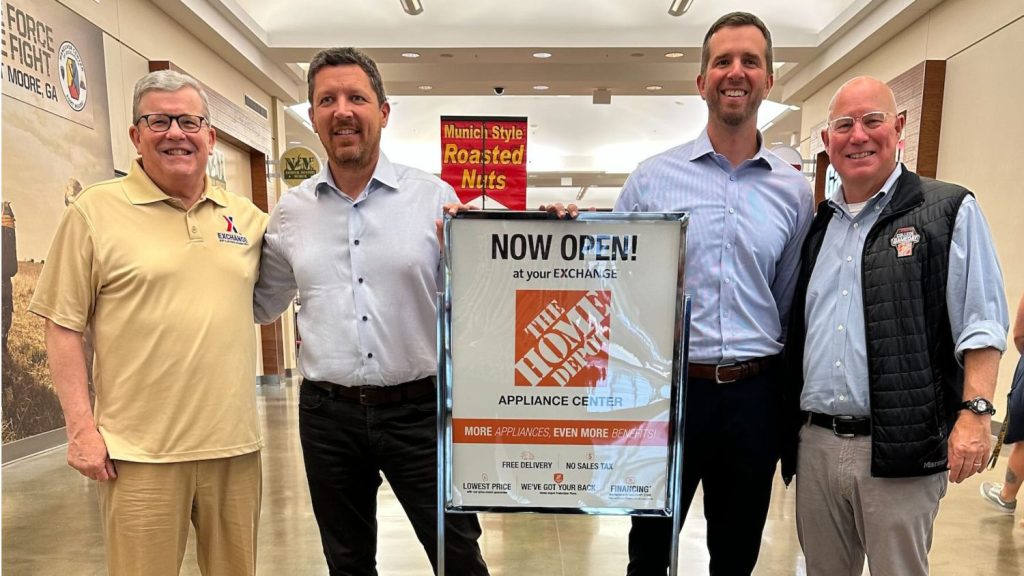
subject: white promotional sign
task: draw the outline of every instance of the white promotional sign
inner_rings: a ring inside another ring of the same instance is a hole
[[[564,221],[512,213],[504,217],[490,212],[482,217],[460,217],[448,222],[445,344],[446,382],[451,404],[446,436],[449,473],[446,501],[450,509],[491,510],[506,508],[584,509],[614,513],[664,511],[669,504],[668,493],[673,417],[681,380],[682,275],[686,216],[679,215],[582,214],[579,221]]]

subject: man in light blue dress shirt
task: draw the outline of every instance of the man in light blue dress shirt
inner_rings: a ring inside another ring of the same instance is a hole
[[[710,110],[707,127],[696,139],[646,160],[629,177],[616,204],[616,211],[686,211],[690,217],[686,246],[686,291],[692,298],[689,382],[685,405],[682,505],[680,513],[685,515],[699,482],[703,484],[711,574],[750,574],[756,564],[779,452],[782,414],[781,354],[793,295],[801,243],[811,221],[812,197],[809,185],[802,174],[767,150],[757,129],[757,111],[773,83],[770,32],[754,14],[731,13],[718,20],[705,35],[698,87]],[[634,517],[629,539],[629,576],[664,576],[670,563],[671,519]]]
[[[434,225],[445,204],[458,202],[452,188],[433,175],[391,162],[379,149],[381,130],[387,123],[390,109],[377,66],[367,55],[348,47],[323,50],[312,59],[308,74],[311,121],[326,150],[328,161],[320,173],[287,193],[274,208],[267,231],[255,299],[256,319],[270,322],[288,306],[298,289],[303,300],[298,322],[303,341],[298,365],[303,376],[299,400],[299,431],[310,494],[330,575],[376,576],[377,533],[376,496],[384,473],[437,572],[437,482],[435,296],[440,268],[440,249]],[[447,515],[445,575],[487,576],[488,572],[477,542],[482,531],[475,515]]]
[[[904,125],[891,90],[878,79],[863,77],[848,81],[833,97],[822,139],[843,186],[820,206],[804,246],[787,350],[790,377],[787,404],[791,430],[783,457],[783,475],[797,477],[797,525],[810,576],[861,575],[866,555],[871,574],[926,575],[934,520],[948,481],[959,482],[981,471],[988,461],[993,397],[1000,354],[1005,350],[1008,316],[1002,277],[987,224],[972,194],[958,185],[922,178],[896,163],[896,148]]]

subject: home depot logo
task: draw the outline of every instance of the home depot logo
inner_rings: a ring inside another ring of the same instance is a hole
[[[607,368],[610,333],[611,292],[607,290],[518,290],[516,296],[515,386],[527,386],[594,387],[604,380]]]

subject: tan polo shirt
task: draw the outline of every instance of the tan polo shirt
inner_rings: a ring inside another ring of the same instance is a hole
[[[85,189],[63,213],[29,310],[71,330],[82,331],[91,323],[94,337],[95,420],[113,459],[143,462],[172,462],[226,457],[252,452],[262,447],[255,397],[256,346],[252,302],[267,215],[246,199],[207,184],[203,198],[187,211],[178,200],[168,197],[151,181],[136,160],[128,176],[98,184]]]

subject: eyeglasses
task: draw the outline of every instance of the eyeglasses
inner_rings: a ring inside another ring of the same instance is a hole
[[[858,120],[866,131],[876,130],[883,125],[889,116],[895,116],[895,114],[881,111],[874,111],[855,117],[841,117],[830,120],[828,124],[832,131],[839,134],[845,134],[850,132]]]
[[[176,121],[179,127],[183,132],[190,133],[196,133],[201,130],[204,122],[209,125],[208,120],[202,116],[187,114],[173,116],[165,114],[147,114],[141,116],[136,120],[136,124],[140,121],[144,121],[151,131],[160,133],[168,131],[171,127],[172,123]]]

